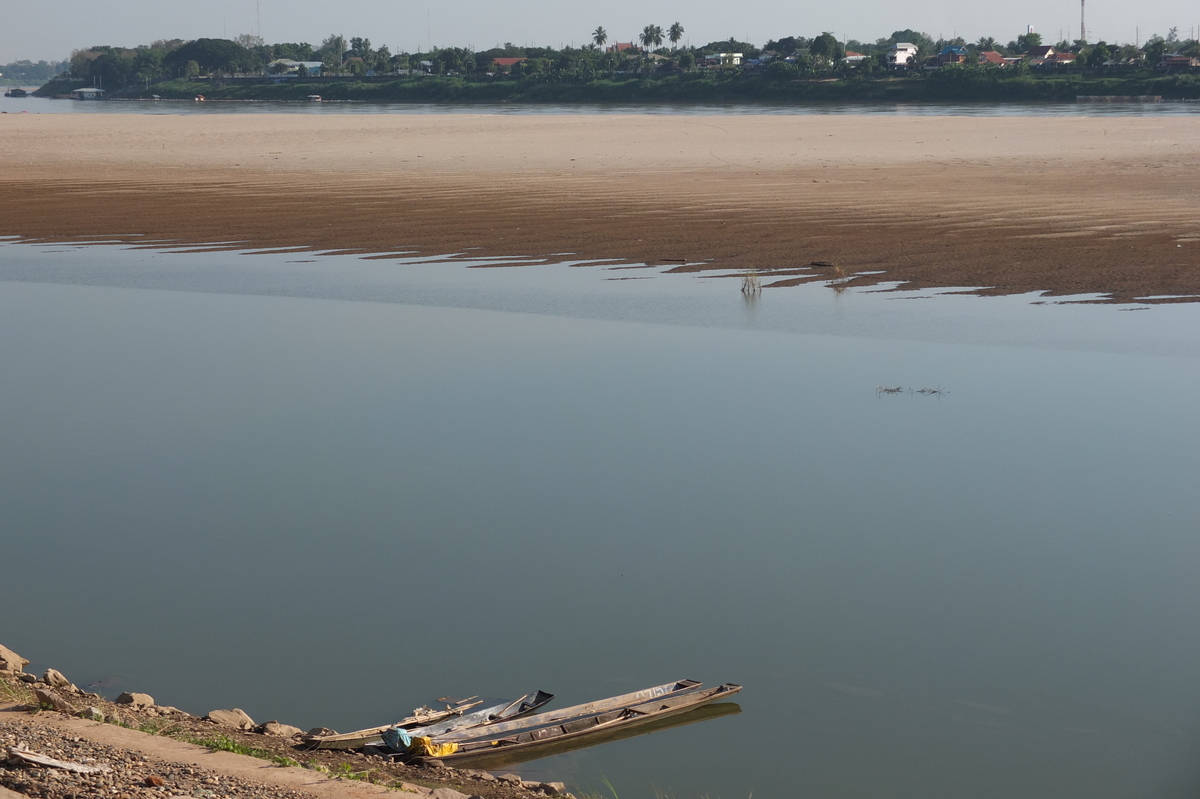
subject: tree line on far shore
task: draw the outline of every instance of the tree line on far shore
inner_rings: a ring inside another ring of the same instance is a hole
[[[1039,34],[1025,33],[1005,44],[990,36],[969,43],[960,37],[944,40],[909,28],[872,42],[840,41],[827,31],[813,37],[787,36],[767,41],[762,47],[732,38],[695,47],[679,45],[686,31],[678,21],[666,29],[650,24],[631,42],[611,42],[604,27],[596,27],[588,44],[580,47],[523,47],[509,43],[482,51],[458,47],[433,48],[424,52],[392,53],[386,45],[374,47],[369,39],[332,34],[318,45],[302,42],[269,44],[256,35],[244,34],[233,39],[160,40],[133,48],[98,46],[73,51],[62,78],[115,88],[204,75],[268,74],[285,68],[271,63],[281,59],[318,64],[325,75],[401,75],[419,73],[462,76],[466,78],[503,77],[587,81],[631,74],[651,78],[694,72],[721,53],[738,53],[744,61],[770,56],[762,71],[768,78],[789,79],[871,75],[889,71],[886,54],[897,42],[916,44],[921,59],[949,47],[962,47],[972,52],[995,51],[1006,56],[1019,56],[1042,44]],[[1154,66],[1166,52],[1200,57],[1197,40],[1181,40],[1173,27],[1166,36],[1154,35],[1141,45],[1063,40],[1053,45],[1056,50],[1077,53],[1075,68],[1101,69],[1106,66]],[[852,64],[844,60],[848,51],[866,56]],[[496,59],[524,60],[497,68]],[[733,72],[717,61],[715,72]]]
[[[9,85],[28,85],[44,83],[69,68],[69,62],[50,62],[43,60],[36,62],[28,60],[18,60],[0,66],[0,82]]]

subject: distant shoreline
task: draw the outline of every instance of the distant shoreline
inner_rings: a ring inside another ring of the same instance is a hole
[[[1141,72],[1112,76],[1084,76],[1059,73],[1006,75],[993,71],[949,71],[918,77],[811,79],[778,81],[758,76],[720,79],[681,75],[653,78],[631,76],[585,81],[556,81],[504,79],[481,80],[447,76],[291,79],[241,78],[218,80],[174,80],[113,90],[111,96],[134,99],[162,98],[191,100],[200,95],[211,100],[303,101],[315,94],[324,100],[426,103],[502,104],[515,102],[559,104],[582,103],[656,104],[730,103],[971,103],[996,104],[1073,101],[1080,96],[1157,96],[1167,100],[1200,100],[1200,74],[1163,75]],[[52,81],[36,91],[39,96],[62,96],[90,84],[74,81]]]
[[[0,164],[0,234],[31,238],[72,239],[129,236],[181,242],[224,242],[374,253],[406,251],[593,259],[650,264],[674,272],[757,270],[765,290],[821,279],[862,286],[900,281],[911,287],[967,287],[984,294],[1046,292],[1119,301],[1197,301],[1200,297],[1200,139],[1193,115],[1130,116],[712,115],[260,114],[48,114],[6,116],[2,134],[15,157]]]

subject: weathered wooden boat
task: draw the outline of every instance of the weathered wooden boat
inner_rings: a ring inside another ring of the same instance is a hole
[[[601,729],[591,735],[572,737],[561,737],[525,747],[517,748],[503,746],[473,754],[468,752],[452,762],[455,767],[489,770],[502,770],[529,761],[563,754],[577,750],[741,713],[741,707],[733,702],[717,702],[702,705],[686,712],[659,717],[641,724]]]
[[[586,716],[636,705],[654,700],[682,696],[702,689],[701,682],[692,680],[681,680],[621,695],[540,714],[533,718],[510,721],[489,725],[487,735],[502,735],[534,725],[550,725]],[[465,740],[484,734],[476,730],[461,730],[436,736],[439,742]]]
[[[382,742],[382,733],[391,727],[415,728],[425,726],[442,721],[448,718],[462,715],[465,711],[478,706],[483,702],[476,697],[447,703],[445,710],[435,710],[425,707],[415,709],[411,715],[394,723],[347,733],[322,735],[306,735],[302,741],[309,749],[357,749],[370,744]]]
[[[576,744],[582,746],[605,742],[607,734],[620,730],[629,730],[692,711],[703,706],[732,696],[741,690],[741,686],[729,683],[706,689],[693,680],[682,682],[577,706],[519,721],[508,722],[477,729],[462,730],[439,736],[413,738],[413,746],[398,758],[409,760],[432,756],[443,763],[460,765],[466,761],[480,760],[483,755],[533,759],[552,744]],[[656,691],[661,691],[657,696],[648,696]]]
[[[515,719],[534,713],[552,700],[554,695],[540,690],[512,700],[505,700],[491,703],[486,707],[478,707],[485,703],[474,697],[450,705],[443,711],[430,711],[421,708],[412,715],[393,724],[342,734],[305,736],[304,742],[310,749],[357,749],[384,742],[384,732],[394,728],[403,729],[411,735],[423,735],[446,734],[457,731]],[[478,708],[470,713],[464,712],[472,708]]]
[[[473,712],[421,727],[408,729],[409,735],[424,736],[443,735],[462,730],[474,729],[525,717],[537,712],[554,698],[553,694],[538,690],[531,694],[527,694],[515,700],[497,703]]]

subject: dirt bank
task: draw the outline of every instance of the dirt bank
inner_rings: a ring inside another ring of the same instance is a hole
[[[563,784],[523,783],[519,777],[433,765],[405,765],[360,752],[310,751],[299,748],[300,737],[236,728],[167,707],[110,702],[70,685],[54,687],[46,676],[37,682],[3,666],[5,650],[0,646],[0,797],[4,788],[22,796],[63,799],[104,795],[120,799],[143,797],[199,797],[203,799],[362,799],[366,797],[406,795],[436,799],[542,799],[564,789]],[[22,761],[10,747],[84,768],[84,773]]]

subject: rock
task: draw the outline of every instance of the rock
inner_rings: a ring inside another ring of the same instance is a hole
[[[406,792],[412,792],[424,796],[431,794],[433,790],[428,787],[405,782],[402,782],[400,786],[400,790]]]
[[[471,769],[462,769],[459,773],[465,776],[486,781],[496,781],[496,777],[487,771]]]
[[[49,691],[41,689],[34,689],[35,696],[39,704],[51,707],[61,712],[72,714],[75,712],[75,708],[64,699]]]
[[[290,725],[282,724],[274,720],[263,723],[257,730],[261,733],[267,735],[281,737],[292,737],[304,734],[301,729]]]
[[[540,789],[541,783],[538,781],[521,780],[521,787],[526,790],[530,790],[531,791]]]
[[[34,675],[22,673],[19,675],[19,679],[23,682],[28,683],[35,683],[40,680]]]
[[[158,706],[157,709],[162,715],[168,715],[185,717],[190,717],[190,714],[177,708],[170,706]]]
[[[147,787],[158,787],[166,785],[166,779],[156,775],[149,775],[145,778],[144,782]]]
[[[124,692],[116,698],[115,703],[125,705],[130,705],[136,708],[149,708],[155,705],[154,699],[149,694]]]
[[[218,710],[210,711],[206,717],[209,720],[222,725],[235,727],[241,729],[251,729],[255,727],[255,723],[251,717],[238,707],[231,710]]]
[[[542,782],[539,787],[541,791],[549,795],[558,795],[566,793],[566,787],[564,783],[560,782]]]
[[[428,796],[432,799],[469,799],[468,795],[448,787],[441,787],[433,790]]]
[[[515,774],[508,773],[495,776],[497,780],[518,786],[522,784],[522,780],[521,777]]]
[[[2,645],[0,645],[0,671],[16,673],[21,673],[23,669],[30,661],[20,656]]]
[[[66,689],[73,687],[69,680],[60,672],[50,667],[45,673],[42,678],[43,682],[53,688]]]
[[[337,735],[336,731],[332,729],[323,727],[313,727],[307,733],[307,735],[319,737],[320,736]]]
[[[97,708],[93,706],[90,706],[77,714],[77,715],[82,718],[94,721],[101,722],[105,721],[105,714]]]

